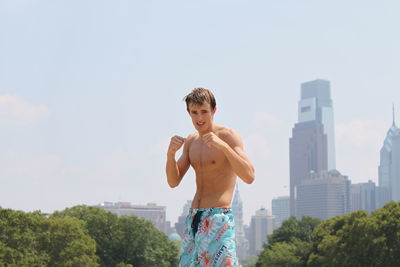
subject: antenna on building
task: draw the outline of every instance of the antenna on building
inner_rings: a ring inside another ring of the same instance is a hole
[[[392,105],[393,118],[393,126],[395,126],[395,112],[394,103],[392,104],[393,106]]]

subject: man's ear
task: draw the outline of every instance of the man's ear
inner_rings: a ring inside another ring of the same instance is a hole
[[[213,110],[213,114],[214,113],[217,111],[217,107],[215,106]]]

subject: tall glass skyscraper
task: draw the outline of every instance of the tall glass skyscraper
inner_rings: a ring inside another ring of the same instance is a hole
[[[384,143],[380,151],[380,155],[379,176],[378,203],[379,207],[392,200],[396,201],[400,201],[400,130],[395,123],[394,108],[393,106],[393,122],[387,133]]]
[[[318,121],[322,123],[323,127],[323,131],[327,136],[328,163],[327,170],[331,170],[336,169],[335,143],[334,130],[334,120],[333,105],[330,93],[330,81],[318,79],[316,80],[301,84],[301,99],[298,105],[298,122],[313,121]]]
[[[310,178],[310,172],[316,173],[323,171],[335,169],[335,147],[333,109],[332,101],[330,95],[330,81],[317,79],[312,81],[301,84],[301,98],[298,104],[298,121],[292,131],[292,138],[290,138],[290,212],[291,216],[296,216],[296,206],[295,201],[297,192],[296,189],[302,182]]]

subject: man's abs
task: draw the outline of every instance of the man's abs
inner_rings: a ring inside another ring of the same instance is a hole
[[[196,175],[196,193],[193,199],[192,204],[192,208],[201,208],[224,207],[230,207],[232,199],[234,189],[236,182],[236,176],[230,173],[225,175],[225,177],[213,176],[215,177],[202,177],[202,175]]]

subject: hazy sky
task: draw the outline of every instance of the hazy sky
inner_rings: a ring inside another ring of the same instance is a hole
[[[288,194],[289,178],[289,140],[292,128],[297,119],[297,102],[300,97],[300,83],[320,78],[331,81],[336,128],[337,169],[355,183],[370,180],[377,182],[379,151],[392,120],[392,102],[397,103],[396,113],[400,118],[400,1],[368,0],[271,0],[169,0],[62,1],[52,0],[0,0],[0,207],[50,212],[79,204],[93,205],[106,201],[124,201],[140,204],[151,202],[167,206],[167,219],[175,223],[185,201],[192,198],[195,189],[193,171],[189,172],[178,188],[168,189],[165,174],[165,154],[170,137],[176,134],[186,136],[194,130],[182,99],[193,87],[205,87],[214,90],[218,108],[214,122],[238,130],[245,143],[245,150],[256,167],[256,180],[251,186],[240,182],[240,192],[244,202],[245,222],[262,206],[269,208],[272,197]]]

